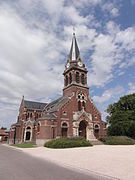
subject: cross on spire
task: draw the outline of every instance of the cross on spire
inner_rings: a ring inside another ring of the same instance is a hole
[[[73,36],[75,33],[75,27],[73,27]]]

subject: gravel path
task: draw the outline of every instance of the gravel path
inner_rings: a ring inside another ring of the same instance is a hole
[[[72,169],[74,170],[60,166],[59,165],[43,159],[38,158],[34,156],[30,156],[29,154],[25,153],[18,149],[7,146],[0,145],[0,180],[70,180],[100,180],[108,180],[107,178],[99,176],[100,175],[94,174],[88,174]]]
[[[119,179],[128,180],[135,180],[135,145],[122,146],[98,145],[97,146],[81,148],[61,149],[50,149],[43,147],[34,148],[26,149],[20,149],[24,152],[27,153],[32,156],[34,156],[51,161],[63,166],[67,166],[67,167],[80,169],[86,171],[97,173],[108,176],[109,177],[114,177]]]

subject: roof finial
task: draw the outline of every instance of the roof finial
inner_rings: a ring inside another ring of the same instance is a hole
[[[73,25],[73,35],[75,35],[75,27]]]

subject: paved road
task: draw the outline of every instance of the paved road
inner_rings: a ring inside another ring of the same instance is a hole
[[[18,149],[16,149],[9,147],[1,145],[0,146],[0,180],[70,180],[89,180],[106,179],[104,178],[98,177],[94,175],[89,175],[85,174],[62,167],[44,160],[39,159],[28,155],[22,152]]]

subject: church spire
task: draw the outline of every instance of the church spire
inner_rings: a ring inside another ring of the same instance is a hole
[[[78,58],[80,54],[79,50],[76,39],[75,34],[74,32],[73,35],[71,47],[70,51],[69,56],[70,61],[76,61]]]
[[[88,95],[89,93],[89,89],[87,85],[87,69],[85,68],[85,64],[83,64],[83,62],[80,56],[80,52],[78,47],[75,35],[75,33],[73,33],[73,35],[71,47],[70,51],[65,67],[64,74],[63,72],[64,77],[64,81],[63,96],[72,94],[70,93],[75,91],[83,88],[83,90],[87,92]]]

